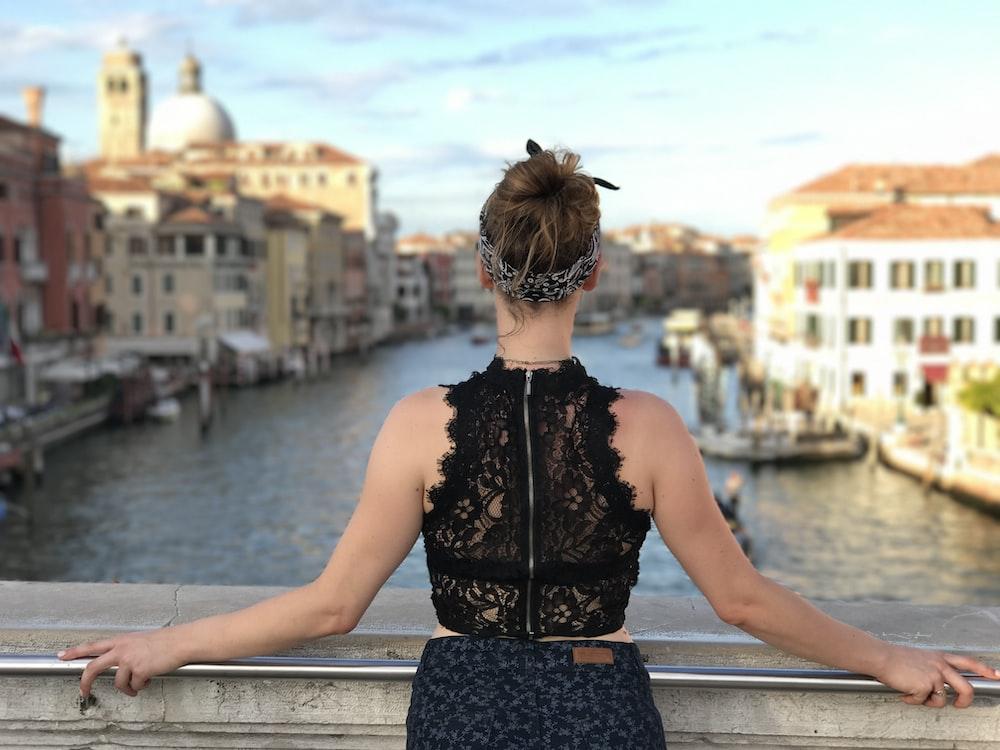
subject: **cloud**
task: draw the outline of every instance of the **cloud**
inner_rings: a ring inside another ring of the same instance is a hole
[[[501,92],[493,89],[473,89],[461,86],[451,88],[446,94],[444,101],[444,109],[449,112],[456,113],[468,110],[471,105],[496,101],[502,98]]]
[[[769,136],[764,138],[759,141],[759,145],[769,147],[773,147],[794,146],[821,141],[823,137],[822,133],[815,131],[803,131]]]
[[[90,22],[74,25],[24,25],[0,21],[0,36],[4,41],[4,56],[8,59],[29,56],[41,53],[71,49],[88,49],[105,50],[111,48],[123,37],[131,46],[148,45],[188,29],[186,23],[177,18],[158,13],[132,13],[107,18],[97,22]]]
[[[332,99],[334,104],[348,99],[351,103],[367,100],[384,87],[405,79],[406,75],[402,69],[396,66],[383,66],[383,67],[357,71],[337,71],[324,75],[278,76],[259,78],[251,83],[250,87],[254,89],[292,91],[303,93],[326,100]]]
[[[327,35],[338,41],[368,41],[389,32],[435,32],[456,31],[457,27],[452,21],[435,14],[433,8],[416,3],[386,1],[372,2],[364,0],[284,0],[278,3],[271,0],[205,0],[208,7],[230,7],[235,9],[235,20],[238,25],[251,26],[272,24],[319,23]]]
[[[618,52],[620,48],[649,41],[687,36],[699,31],[698,27],[661,27],[652,29],[613,33],[573,34],[552,35],[489,50],[466,57],[430,60],[417,66],[421,70],[430,72],[466,68],[479,68],[518,65],[576,57],[608,57]]]

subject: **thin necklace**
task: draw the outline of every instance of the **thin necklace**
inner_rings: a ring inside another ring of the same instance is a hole
[[[498,355],[496,356],[504,361],[509,362],[525,364],[544,364],[561,363],[573,358],[572,356],[561,359],[541,360],[523,360],[507,358]]]

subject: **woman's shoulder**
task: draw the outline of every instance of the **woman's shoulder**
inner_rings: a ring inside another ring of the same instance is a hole
[[[688,435],[688,430],[682,418],[670,402],[655,394],[647,391],[637,389],[615,388],[620,395],[611,405],[621,426],[626,426],[645,436],[652,436],[658,434],[668,435],[681,433]]]

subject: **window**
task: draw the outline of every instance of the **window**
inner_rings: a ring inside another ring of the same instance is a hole
[[[184,251],[186,256],[197,256],[204,255],[204,235],[190,234],[188,235],[184,235]]]
[[[865,374],[862,372],[853,372],[851,375],[851,393],[855,396],[865,396]]]
[[[848,343],[857,344],[866,344],[871,343],[871,318],[848,318]]]
[[[975,287],[975,262],[972,260],[955,260],[953,267],[953,286],[957,289],[966,289]]]
[[[165,273],[162,278],[162,291],[168,294],[174,292],[174,276],[170,273]]]
[[[835,273],[836,266],[834,261],[828,261],[826,265],[826,273],[824,282],[826,286],[833,287],[836,285],[836,271]]]
[[[899,318],[894,321],[893,332],[893,341],[897,344],[912,344],[914,341],[914,323],[913,319],[907,318]]]
[[[173,256],[175,253],[175,241],[173,236],[160,236],[157,240],[157,254],[163,256]]]
[[[131,218],[140,219],[144,217],[144,212],[142,206],[130,205],[125,209],[124,216],[127,218]]]
[[[956,343],[972,343],[974,340],[974,318],[966,316],[953,318],[953,323],[952,340]]]
[[[7,183],[4,182],[0,182],[0,200],[7,200],[9,195]]]
[[[300,186],[305,187],[309,185],[309,174],[304,172],[299,174],[299,182]]]
[[[353,173],[348,173],[346,183],[347,181],[347,185],[352,187],[356,185],[357,181],[357,176]]]
[[[944,327],[944,322],[942,317],[938,316],[925,318],[923,322],[923,336],[939,336],[943,335]]]
[[[890,267],[891,281],[890,285],[892,289],[913,289],[915,285],[915,264],[911,261],[893,261]]]
[[[994,318],[994,343],[1000,344],[1000,316]]]
[[[105,276],[105,293],[109,294],[113,293],[113,288],[112,277],[110,273]]]
[[[325,186],[327,183],[327,177],[325,173],[321,172],[317,174],[317,184],[320,186]]]
[[[848,266],[848,287],[854,289],[870,289],[873,285],[873,265],[871,261],[851,261]]]
[[[217,235],[215,239],[215,252],[216,256],[225,256],[227,253],[227,238],[223,235]]]
[[[169,334],[174,332],[174,312],[166,312],[164,315],[164,332]]]
[[[926,261],[924,267],[924,287],[925,291],[941,291],[944,287],[944,265],[943,261]]]
[[[146,255],[148,252],[147,238],[139,236],[130,236],[127,240],[128,254],[131,256],[139,256]]]
[[[6,251],[6,239],[4,235],[0,232],[0,263],[4,262]]]
[[[805,318],[805,336],[806,344],[810,346],[818,346],[822,337],[822,330],[821,321],[818,315],[812,314],[808,314]]]
[[[142,277],[138,275],[133,275],[132,280],[132,291],[134,295],[142,295]]]
[[[13,259],[15,263],[20,264],[22,251],[22,238],[19,233],[15,233],[13,240]]]
[[[132,332],[135,334],[142,334],[143,330],[143,319],[141,313],[134,313],[132,317]]]
[[[908,380],[906,371],[897,371],[893,373],[893,394],[898,397],[904,397],[907,393],[907,382]]]

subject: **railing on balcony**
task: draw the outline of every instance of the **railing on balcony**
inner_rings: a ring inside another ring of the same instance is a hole
[[[29,283],[45,283],[48,279],[48,268],[44,261],[37,259],[26,260],[22,259],[20,266],[22,280]]]

